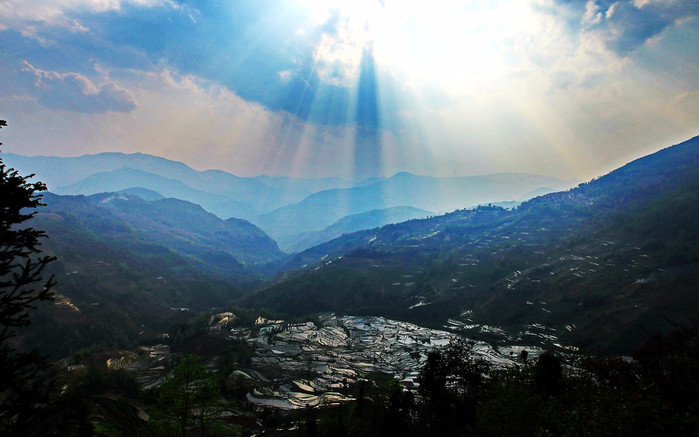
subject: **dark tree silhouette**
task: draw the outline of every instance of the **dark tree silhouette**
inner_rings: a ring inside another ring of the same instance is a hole
[[[37,207],[42,206],[40,193],[46,190],[45,183],[28,181],[33,175],[22,177],[16,170],[6,167],[0,156],[0,376],[0,434],[18,432],[37,426],[40,421],[36,419],[42,414],[40,406],[45,404],[49,392],[46,379],[38,376],[46,366],[38,351],[19,351],[17,345],[17,330],[30,324],[30,311],[38,302],[52,300],[51,288],[54,284],[53,277],[44,278],[44,268],[56,258],[40,254],[40,241],[46,234],[27,225],[27,221],[35,215]],[[0,120],[0,128],[8,125],[4,120]]]
[[[163,435],[169,436],[180,435],[184,437],[193,433],[200,436],[229,435],[234,431],[226,427],[219,417],[221,410],[221,392],[216,375],[208,370],[197,355],[191,354],[183,357],[179,364],[161,386],[157,405],[154,410],[149,423],[151,434],[156,436]]]
[[[434,350],[428,354],[426,363],[420,371],[418,379],[419,385],[418,391],[422,399],[422,419],[426,428],[426,432],[431,435],[450,435],[450,431],[456,429],[463,429],[474,422],[476,413],[476,406],[485,393],[484,387],[487,381],[487,376],[492,369],[486,361],[475,353],[475,342],[463,339],[453,339],[444,351]]]

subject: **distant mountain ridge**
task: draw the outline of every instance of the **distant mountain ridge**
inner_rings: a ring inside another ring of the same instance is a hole
[[[508,173],[478,176],[442,178],[415,175],[403,172],[370,184],[349,188],[326,190],[310,195],[298,203],[285,206],[251,220],[263,229],[283,247],[291,246],[301,233],[323,229],[346,216],[374,210],[400,206],[409,206],[420,209],[442,213],[483,204],[521,199],[528,193],[534,193],[542,187],[570,188],[570,182],[546,176],[512,173]]]
[[[7,153],[3,155],[5,162],[23,173],[36,173],[38,179],[47,183],[50,191],[59,194],[77,194],[92,195],[97,193],[139,189],[151,190],[165,197],[177,198],[198,204],[221,218],[241,218],[253,222],[286,248],[304,248],[308,246],[296,244],[305,238],[302,234],[321,231],[346,216],[382,209],[405,206],[441,213],[483,203],[527,200],[527,193],[536,193],[544,187],[552,187],[547,190],[568,188],[572,183],[551,177],[522,174],[500,174],[480,176],[442,178],[399,173],[389,178],[377,177],[354,181],[338,178],[300,178],[259,176],[254,178],[237,176],[220,170],[197,171],[183,163],[140,153],[129,154],[110,152],[69,158],[37,156],[31,157]]]
[[[154,190],[167,197],[178,198],[202,205],[206,209],[222,218],[234,217],[241,218],[250,218],[288,203],[298,201],[312,193],[306,187],[313,187],[312,181],[306,181],[302,184],[295,184],[291,181],[284,180],[272,185],[256,178],[239,177],[227,172],[216,170],[197,171],[183,163],[141,153],[129,154],[110,152],[76,157],[52,157],[38,156],[32,157],[6,153],[2,155],[7,165],[16,168],[21,172],[35,173],[39,180],[45,181],[50,191],[59,194],[83,194],[87,195],[138,187]]]
[[[344,217],[321,231],[310,232],[299,235],[298,240],[291,247],[286,249],[290,252],[299,252],[306,249],[341,236],[341,235],[367,229],[377,228],[389,224],[398,223],[418,218],[424,218],[434,213],[411,207],[399,206],[383,209],[373,210],[362,213],[350,215]]]

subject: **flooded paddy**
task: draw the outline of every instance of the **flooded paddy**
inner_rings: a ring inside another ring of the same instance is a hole
[[[353,400],[339,392],[373,372],[389,374],[399,380],[408,388],[416,387],[418,374],[430,351],[446,347],[456,335],[451,332],[426,328],[414,324],[378,317],[368,317],[327,315],[320,318],[319,326],[311,322],[293,325],[278,321],[258,320],[259,334],[252,336],[247,340],[256,348],[251,365],[262,373],[271,366],[281,369],[281,375],[272,382],[273,389],[253,390],[247,397],[248,401],[258,406],[286,409],[304,408],[308,406],[330,405]],[[477,342],[473,352],[497,366],[513,366],[524,348],[535,357],[540,351],[537,347],[516,346],[495,348],[484,342]]]

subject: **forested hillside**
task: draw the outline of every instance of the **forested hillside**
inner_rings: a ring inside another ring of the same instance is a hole
[[[495,207],[482,207],[347,235],[296,255],[283,269],[302,268],[301,273],[280,274],[279,283],[243,299],[244,304],[275,308],[293,316],[318,311],[330,311],[389,316],[438,326],[471,310],[473,318],[463,322],[489,324],[514,329],[528,323],[541,323],[555,328],[567,342],[599,346],[619,352],[633,349],[655,332],[667,331],[673,323],[688,324],[699,316],[698,272],[699,168],[699,137],[633,162],[613,172],[571,190],[538,197],[511,211]]]

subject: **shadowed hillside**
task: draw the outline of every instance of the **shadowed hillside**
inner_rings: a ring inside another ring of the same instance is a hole
[[[286,273],[281,282],[244,299],[245,304],[270,307],[295,315],[320,311],[381,315],[439,326],[451,319],[466,326],[464,334],[477,334],[482,324],[506,327],[513,336],[529,323],[542,323],[553,328],[565,341],[597,345],[611,350],[628,352],[651,334],[672,327],[666,319],[683,324],[697,319],[699,279],[699,229],[699,137],[633,162],[609,174],[571,190],[538,197],[511,211],[493,207],[483,207],[346,235],[296,255],[284,266],[283,271],[308,266],[297,274]]]

